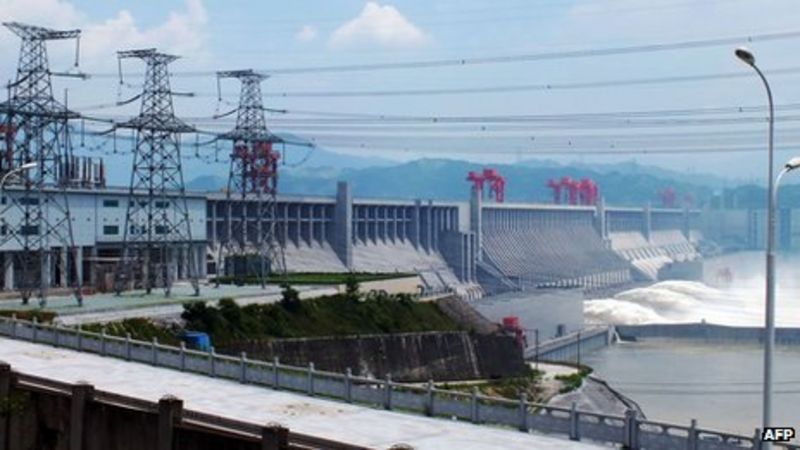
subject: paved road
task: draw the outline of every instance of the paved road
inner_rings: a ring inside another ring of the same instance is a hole
[[[453,421],[385,411],[310,397],[165,369],[35,344],[0,338],[0,360],[7,362],[17,371],[72,383],[82,380],[93,384],[98,389],[154,401],[169,393],[183,399],[186,408],[259,424],[278,422],[298,432],[385,450],[396,443],[407,443],[419,450],[437,450],[444,449],[475,450],[518,449],[579,450],[605,448],[600,446],[557,438]]]

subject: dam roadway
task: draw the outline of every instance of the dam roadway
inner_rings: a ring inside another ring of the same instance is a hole
[[[184,400],[185,408],[257,424],[276,422],[301,433],[377,449],[387,449],[395,444],[404,443],[416,449],[440,449],[457,448],[461,450],[504,449],[536,449],[575,450],[602,448],[601,446],[552,437],[460,422],[378,410],[339,402],[310,397],[160,368],[9,339],[0,338],[0,360],[10,364],[15,371],[70,383],[85,381],[99,389],[154,402],[168,393]]]

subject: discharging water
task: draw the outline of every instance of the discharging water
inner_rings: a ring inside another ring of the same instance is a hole
[[[657,283],[651,286],[623,292],[610,299],[589,300],[584,303],[587,322],[614,324],[679,323],[707,321],[713,324],[747,326],[764,326],[764,262],[763,253],[749,252],[734,254],[706,261],[705,282],[669,281]],[[778,259],[777,266],[778,277],[776,322],[778,326],[800,327],[800,257],[784,257]],[[732,275],[729,283],[719,276],[726,271]]]
[[[621,343],[585,356],[584,361],[612,386],[638,402],[649,419],[689,425],[691,418],[697,419],[700,427],[751,435],[761,422],[762,409],[763,347],[759,344],[714,344],[683,340],[648,339],[634,343]],[[704,282],[668,281],[618,294],[612,299],[599,299],[585,302],[586,322],[621,324],[708,322],[723,325],[764,327],[764,253],[749,252],[729,255],[707,261]],[[800,346],[778,346],[775,353],[773,416],[774,425],[800,427]],[[778,281],[776,322],[778,326],[800,327],[800,258],[783,256],[777,260]]]

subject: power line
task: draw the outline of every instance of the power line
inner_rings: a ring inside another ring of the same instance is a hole
[[[734,45],[744,43],[765,42],[800,38],[800,30],[793,30],[732,37],[728,37],[681,41],[668,43],[658,43],[628,46],[521,54],[513,55],[396,62],[384,63],[276,68],[257,70],[272,75],[347,72],[410,69],[421,69],[441,67],[455,67],[472,65],[499,64],[609,56],[670,51]],[[175,73],[175,76],[190,77],[200,77],[213,76],[216,71],[187,71]],[[91,75],[98,78],[118,77],[117,73],[97,73]]]
[[[317,142],[336,143],[341,144],[354,143],[374,145],[401,145],[405,147],[425,146],[433,141],[437,145],[456,146],[460,148],[515,147],[536,148],[550,150],[568,150],[579,151],[583,150],[616,149],[621,151],[633,149],[647,148],[651,149],[664,148],[704,147],[709,146],[723,147],[729,145],[755,145],[764,140],[759,135],[746,139],[737,138],[705,140],[698,139],[682,140],[661,140],[655,141],[641,138],[636,140],[623,141],[607,140],[577,141],[565,138],[557,140],[536,140],[526,136],[512,137],[499,137],[493,136],[471,137],[454,136],[438,137],[376,136],[368,136],[355,134],[349,135],[330,135],[310,134],[304,138]],[[790,142],[783,141],[785,145],[798,142],[798,138],[796,134]]]
[[[532,134],[526,129],[514,135],[499,134],[496,130],[478,131],[469,130],[445,131],[445,135],[429,134],[440,130],[427,130],[427,134],[404,132],[407,128],[384,127],[377,131],[386,130],[389,134],[383,133],[379,134],[372,128],[347,129],[343,130],[337,127],[330,133],[301,133],[307,138],[330,141],[341,140],[380,140],[391,142],[400,140],[404,142],[423,141],[434,141],[438,142],[458,140],[474,142],[485,145],[488,140],[495,146],[500,146],[505,141],[515,140],[539,147],[577,149],[582,146],[607,147],[622,147],[636,145],[663,146],[681,144],[685,147],[688,142],[700,141],[705,144],[712,143],[718,144],[726,142],[740,143],[761,138],[764,130],[737,130],[693,132],[685,131],[667,133],[661,132],[657,133],[643,132],[623,134]],[[71,130],[74,134],[107,137],[115,130],[95,130],[83,128]],[[783,128],[782,137],[796,138],[800,137],[800,128]],[[199,134],[215,137],[223,131],[199,130]],[[290,145],[308,145],[285,137],[281,138]],[[117,136],[116,139],[128,140],[134,138],[126,136]]]
[[[430,88],[387,90],[333,91],[306,91],[266,92],[264,96],[280,98],[331,98],[354,97],[387,97],[410,96],[451,95],[464,95],[497,93],[543,91],[570,90],[587,89],[613,87],[626,87],[730,79],[752,78],[752,74],[744,72],[730,72],[723,73],[660,77],[623,79],[615,80],[563,83],[548,83],[494,86],[483,86],[452,88]],[[789,68],[775,69],[767,72],[770,76],[787,75],[794,75],[800,73],[800,67],[787,67]],[[198,94],[202,96],[208,94]]]
[[[454,116],[440,115],[404,115],[373,113],[363,113],[293,109],[271,109],[270,111],[290,116],[313,116],[306,118],[298,118],[294,117],[273,119],[274,123],[323,123],[327,122],[338,123],[398,123],[459,124],[488,123],[594,121],[613,119],[680,117],[698,115],[732,115],[766,112],[766,106],[721,106],[715,107],[674,109],[617,111],[584,113],[497,115]],[[775,106],[775,111],[800,111],[800,103],[788,103]],[[191,121],[216,121],[222,117],[218,115],[213,116],[189,116],[184,119]],[[111,115],[106,117],[98,116],[93,119],[111,121],[123,116]],[[766,120],[766,118],[755,117],[750,119]],[[225,121],[221,120],[213,123],[222,123]],[[713,119],[696,119],[700,120],[715,120]],[[794,116],[782,116],[785,118]]]
[[[297,127],[319,125],[335,125],[341,127],[352,125],[360,127],[374,123],[407,124],[427,124],[431,126],[441,124],[523,124],[530,129],[542,130],[553,129],[599,129],[632,128],[687,127],[718,125],[737,125],[761,123],[766,123],[767,119],[763,117],[738,117],[639,119],[622,118],[618,119],[587,120],[553,119],[530,118],[522,116],[491,116],[478,117],[462,116],[464,117],[411,118],[388,120],[384,121],[379,119],[367,120],[339,119],[279,119],[272,122],[273,126],[282,125],[289,128],[293,125]],[[776,122],[794,122],[800,120],[800,115],[787,115],[776,117]],[[197,123],[206,123],[201,121]]]
[[[426,134],[433,137],[455,133],[486,135],[493,134],[514,133],[532,137],[561,137],[565,138],[587,136],[662,136],[668,134],[673,136],[677,134],[686,135],[700,135],[704,132],[693,132],[686,130],[667,133],[662,132],[656,133],[639,132],[636,127],[631,127],[631,134],[624,134],[627,130],[623,127],[582,127],[589,129],[604,128],[616,134],[575,134],[569,130],[582,128],[579,124],[572,127],[535,127],[524,123],[508,123],[486,124],[477,123],[467,124],[365,124],[353,123],[336,125],[330,124],[303,123],[297,124],[278,124],[274,128],[285,133],[296,134],[306,134],[315,132],[374,133],[382,132],[397,133],[401,132],[421,135]],[[710,130],[706,131],[709,135],[731,133],[753,134],[759,131],[754,129],[737,129],[733,130],[718,131]],[[195,124],[200,124],[213,128],[223,124],[220,123],[197,122]],[[788,131],[797,131],[797,128],[782,128],[781,138]],[[663,128],[670,128],[669,124]]]
[[[712,154],[731,153],[751,153],[764,151],[763,146],[723,147],[704,148],[700,147],[687,147],[667,149],[650,149],[646,148],[630,149],[577,150],[568,152],[561,149],[557,150],[507,147],[492,149],[484,147],[472,151],[464,149],[433,147],[423,147],[419,146],[407,147],[398,146],[394,147],[368,145],[362,142],[355,141],[351,145],[339,144],[328,144],[324,141],[311,139],[311,142],[324,149],[337,150],[369,150],[375,152],[404,153],[413,152],[423,152],[427,154],[472,154],[495,155],[550,155],[563,156],[568,154],[590,156],[629,155],[633,154],[652,155]],[[776,151],[791,151],[796,149],[797,145],[788,145],[776,147]]]
[[[487,149],[487,145],[482,145],[478,148],[466,148],[453,145],[444,146],[407,145],[368,143],[361,137],[355,136],[350,139],[337,140],[309,136],[306,142],[293,142],[286,139],[287,145],[299,145],[313,148],[320,147],[332,150],[366,150],[374,152],[421,152],[439,154],[465,154],[478,153],[498,155],[562,155],[566,154],[585,155],[614,155],[647,154],[672,155],[685,154],[742,153],[763,151],[762,146],[709,146],[667,145],[664,149],[657,146],[641,146],[630,148],[619,147],[611,148],[580,148],[568,147],[566,151],[564,146],[547,145],[542,148],[535,148],[530,145],[500,145]],[[800,147],[800,141],[785,142],[777,151],[788,151]],[[107,132],[95,131],[87,131],[88,134],[109,139]],[[121,155],[130,154],[129,151],[115,150],[111,153],[105,152],[107,154]],[[130,140],[134,138],[122,135],[114,139]],[[197,145],[195,158],[202,159],[198,153],[201,146]],[[199,133],[217,135],[212,132],[203,131]],[[187,160],[192,157],[184,156]],[[95,151],[102,151],[98,147]],[[207,146],[204,151],[208,150]]]
[[[428,116],[338,112],[294,109],[288,109],[280,110],[286,115],[305,115],[329,117],[337,117],[375,119],[383,121],[400,120],[420,120],[436,122],[473,118],[486,118],[495,119],[518,118],[526,120],[583,119],[634,117],[682,116],[693,115],[733,114],[767,112],[767,106],[720,106],[714,107],[671,109],[618,111],[583,113],[537,114],[513,115],[461,116]],[[775,112],[800,110],[800,103],[788,103],[775,106]]]

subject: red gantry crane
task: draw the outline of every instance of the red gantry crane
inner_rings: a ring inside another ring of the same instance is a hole
[[[553,204],[564,204],[564,191],[568,197],[566,203],[570,205],[595,205],[599,198],[599,188],[595,181],[589,178],[584,178],[580,180],[575,180],[568,176],[565,176],[560,179],[549,179],[546,186],[553,191]]]
[[[659,195],[661,199],[661,203],[662,207],[667,208],[674,208],[676,205],[676,201],[677,195],[675,189],[672,187],[668,187],[659,191]]]
[[[504,201],[506,179],[495,169],[484,169],[483,174],[484,179],[489,183],[490,191],[489,196],[494,198],[497,203],[503,203]]]
[[[485,180],[482,174],[474,171],[470,171],[467,176],[467,181],[471,182],[473,185],[472,189],[477,192],[482,196],[484,184]]]
[[[579,182],[567,176],[561,178],[562,188],[567,188],[568,202],[569,205],[577,205]]]
[[[484,185],[488,183],[489,189],[489,197],[494,199],[497,203],[503,203],[504,201],[506,179],[495,169],[485,168],[482,173],[471,171],[468,174],[466,180],[472,183],[472,189],[479,194],[482,199],[484,190]]]
[[[553,204],[561,204],[562,200],[562,186],[559,180],[554,179],[550,179],[547,183],[547,187],[553,191]]]
[[[579,184],[579,191],[580,203],[583,205],[596,205],[599,195],[599,189],[596,183],[592,179],[588,178],[583,178]]]

